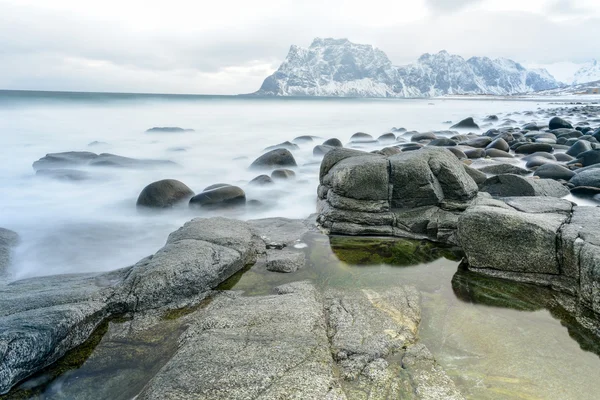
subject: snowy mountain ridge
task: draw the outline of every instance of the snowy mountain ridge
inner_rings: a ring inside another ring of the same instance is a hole
[[[600,80],[600,62],[594,59],[581,67],[575,74],[573,78],[572,84],[575,85],[598,81]]]
[[[492,59],[485,57],[473,57],[468,60],[441,50],[438,54],[423,54],[415,63],[404,66],[394,66],[384,52],[370,45],[352,43],[348,39],[316,38],[308,49],[292,45],[286,58],[277,71],[265,79],[261,87],[255,94],[260,95],[293,96],[384,97],[425,97],[462,94],[480,94],[509,95],[557,88],[561,85],[545,70],[528,70],[518,63],[508,59]]]

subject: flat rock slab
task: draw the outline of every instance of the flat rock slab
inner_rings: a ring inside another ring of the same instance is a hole
[[[306,283],[296,283],[282,287],[278,295],[255,297],[243,297],[227,295],[218,296],[204,311],[193,317],[190,328],[183,339],[179,350],[169,362],[150,382],[138,399],[279,399],[286,398],[309,399],[345,399],[333,373],[333,361],[330,354],[322,305],[314,288]]]
[[[267,253],[266,267],[268,271],[288,273],[294,272],[304,267],[306,262],[306,257],[303,252],[283,250],[269,250]]]

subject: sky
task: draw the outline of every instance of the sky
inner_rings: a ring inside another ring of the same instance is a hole
[[[600,56],[600,8],[595,0],[372,0],[367,2],[347,0],[224,0],[159,0],[0,0],[0,89],[173,93],[228,94],[250,93],[258,89],[265,77],[277,69],[293,43],[307,48],[315,37],[347,38],[353,42],[371,44],[383,50],[396,66],[414,62],[423,52],[435,53],[443,49],[466,58],[473,56],[503,57],[510,58],[528,67],[546,67],[559,80],[566,81],[581,64]]]

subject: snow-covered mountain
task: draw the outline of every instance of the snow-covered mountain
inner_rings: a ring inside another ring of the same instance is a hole
[[[597,60],[593,60],[585,64],[576,72],[573,78],[572,84],[574,85],[592,82],[600,80],[600,64]]]
[[[546,70],[528,70],[516,62],[506,59],[492,60],[486,57],[474,57],[466,60],[459,56],[443,51],[436,54],[424,54],[415,63],[404,66],[394,66],[384,52],[370,45],[356,44],[346,39],[316,38],[308,49],[292,45],[286,58],[277,71],[265,79],[261,87],[255,94],[260,95],[297,96],[398,97],[425,97],[452,94],[483,94],[506,95],[532,92],[561,86]]]

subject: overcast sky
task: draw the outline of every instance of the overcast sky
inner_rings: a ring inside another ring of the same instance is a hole
[[[257,90],[265,77],[274,71],[285,57],[291,43],[307,47],[315,37],[347,38],[354,42],[371,44],[386,52],[394,64],[406,64],[415,61],[421,53],[445,50],[467,58],[474,55],[511,58],[527,66],[546,66],[559,79],[566,79],[578,64],[600,56],[600,8],[597,0],[375,0],[366,1],[330,0],[167,0],[0,0],[0,89],[239,94]]]

